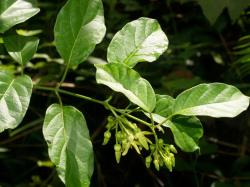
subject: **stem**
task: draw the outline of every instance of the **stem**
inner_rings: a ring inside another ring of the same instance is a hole
[[[127,113],[125,113],[118,109],[114,108],[115,110],[123,115],[128,117],[145,125],[149,127],[153,127],[152,126],[150,123],[146,122],[145,121],[138,118],[134,116]]]
[[[64,81],[65,81],[69,68],[69,63],[67,63],[66,67],[60,82],[59,83],[56,88],[59,89]]]
[[[56,92],[56,91],[63,94],[72,96],[86,100],[97,103],[102,105],[106,105],[104,103],[106,102],[102,101],[101,101],[87,96],[75,93],[60,89],[50,87],[46,87],[40,86],[35,85],[34,88],[40,90],[44,90],[49,91]]]

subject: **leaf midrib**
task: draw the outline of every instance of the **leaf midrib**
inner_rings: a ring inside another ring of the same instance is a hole
[[[72,49],[71,48],[69,59],[67,63],[67,67],[71,64],[71,60],[73,52],[74,49],[76,44],[79,37],[80,32],[82,28],[83,22],[84,24],[85,19],[83,18],[81,22],[81,27],[79,27],[76,38],[74,37],[74,33],[72,32],[73,38],[75,39],[73,44]],[[89,8],[89,4],[91,3],[88,3],[86,10]],[[70,27],[71,25],[71,20],[70,22]],[[86,25],[85,23],[84,27]],[[91,22],[93,19],[90,21]],[[71,29],[72,30],[72,26]]]
[[[175,111],[173,115],[174,115],[184,112],[182,111],[187,111],[188,110],[196,107],[200,107],[204,106],[204,107],[209,105],[213,105],[226,103],[233,102],[239,100],[239,98],[236,99],[228,101],[220,102],[210,103],[201,105],[197,105],[190,107],[188,107],[184,109],[180,110],[177,112]],[[242,98],[246,96],[241,96]]]
[[[5,98],[6,95],[9,90],[14,83],[15,79],[13,79],[10,83],[8,87],[4,93],[4,94],[1,95],[0,98],[1,96],[0,100],[3,100],[1,99]]]
[[[129,54],[125,59],[123,62],[123,63],[127,64],[131,57],[132,58],[134,55],[135,57],[135,54],[139,51],[142,46],[142,45],[145,41],[145,40],[151,36],[156,30],[154,30],[154,31],[150,33],[151,34],[147,36],[143,41],[138,44],[138,46],[136,46],[136,48],[130,53]]]

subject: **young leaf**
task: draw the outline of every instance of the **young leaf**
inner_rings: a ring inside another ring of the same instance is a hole
[[[168,40],[165,34],[162,30],[158,22],[154,19],[146,18],[142,17],[125,25],[114,37],[111,42],[108,48],[108,55],[107,53],[108,62],[117,63],[124,63],[131,67],[135,66],[139,62],[145,62],[143,61],[151,62],[155,61],[168,47]]]
[[[1,0],[0,3],[0,33],[3,33],[15,25],[23,22],[35,15],[41,10],[33,5],[31,0]]]
[[[202,125],[199,119],[195,117],[179,116],[175,116],[177,117],[172,118],[172,120],[165,123],[164,122],[164,126],[166,126],[170,128],[173,134],[176,145],[181,148],[181,150],[185,151],[186,152],[192,152],[198,149],[199,149],[198,142],[198,141],[203,135],[203,130]]]
[[[235,117],[243,111],[247,109],[249,104],[249,98],[241,93],[236,87],[229,85],[221,83],[213,83],[209,84],[201,84],[185,91],[178,95],[175,101],[173,108],[173,113],[178,114],[190,116],[197,115],[216,117]]]
[[[123,64],[113,63],[107,63],[109,64],[101,65],[94,65],[97,69],[96,76],[97,83],[106,85],[115,91],[123,93],[131,102],[139,106],[145,110],[145,111],[150,112],[154,109],[156,100],[155,98],[155,94],[153,89],[148,81],[140,77],[140,75],[134,70]]]
[[[164,117],[167,117],[171,115],[172,114],[172,110],[174,103],[175,99],[170,96],[166,95],[158,95],[157,93],[156,98],[156,105],[154,110],[153,113],[160,115]]]
[[[0,132],[4,131],[6,129],[12,129],[18,126],[21,122],[27,110],[30,101],[32,90],[33,85],[32,84],[32,80],[27,76],[26,75],[15,78],[12,74],[5,72],[0,71]]]
[[[101,0],[68,0],[68,1],[59,13],[56,22],[54,30],[56,47],[58,51],[63,58],[65,63],[69,63],[69,67],[75,66],[87,59],[94,49],[96,44],[100,43],[105,35],[106,29],[104,22],[103,10],[103,6]]]
[[[89,186],[91,177],[93,173],[94,165],[92,144],[90,140],[89,133],[83,114],[72,106],[61,106],[57,104],[53,104],[47,109],[44,123],[43,128],[43,133],[48,146],[49,151],[49,155],[53,163],[56,165],[59,176],[64,183],[65,183],[67,187],[77,187],[75,186],[87,187]]]
[[[32,58],[35,53],[36,53],[39,42],[39,39],[35,37],[29,37],[17,35],[9,35],[11,36],[4,37],[4,43],[10,56],[17,62],[22,65],[26,65],[28,61]]]

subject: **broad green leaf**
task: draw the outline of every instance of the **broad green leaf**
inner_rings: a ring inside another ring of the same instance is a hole
[[[175,143],[179,147],[184,151],[188,152],[192,152],[198,149],[199,149],[198,142],[198,141],[203,135],[203,130],[202,125],[199,119],[195,117],[191,116],[175,116],[172,118],[168,120],[164,117],[158,114],[154,113],[152,114],[154,122],[160,123],[164,122],[162,125],[169,128],[173,134]],[[145,115],[149,117],[148,113]]]
[[[198,141],[203,135],[203,130],[202,125],[199,119],[195,117],[179,116],[173,117],[171,121],[167,121],[164,125],[170,128],[173,134],[176,145],[181,148],[181,150],[185,151],[186,152],[192,152],[198,149],[199,149],[198,142]]]
[[[168,47],[168,40],[165,34],[162,30],[158,22],[154,19],[146,18],[142,17],[125,25],[113,38],[108,48],[108,55],[107,53],[108,62],[117,63],[124,63],[131,67],[135,66],[139,62],[145,62],[143,61],[151,62],[155,61]]]
[[[13,74],[1,71],[0,72],[0,132],[4,131],[6,129],[12,129],[18,126],[21,122],[24,117],[26,112],[29,105],[30,100],[33,86],[32,84],[32,80],[28,76],[24,75],[25,76],[14,77]]]
[[[140,77],[140,75],[134,70],[123,64],[115,63],[107,63],[109,64],[101,65],[94,65],[97,69],[96,76],[97,83],[106,85],[115,91],[123,93],[131,102],[139,106],[145,110],[145,111],[150,112],[154,109],[156,101],[155,96],[154,90],[153,89],[148,81]]]
[[[173,108],[173,114],[178,114],[190,116],[198,115],[216,117],[235,117],[243,111],[247,109],[249,105],[249,98],[241,93],[236,87],[229,85],[221,83],[213,83],[209,84],[201,84],[185,91],[178,95],[175,101]]]
[[[156,105],[154,110],[153,113],[160,115],[164,117],[167,117],[171,115],[172,113],[172,108],[174,104],[175,99],[170,96],[166,95],[158,95],[157,93],[156,98]]]
[[[48,145],[48,149],[51,160],[56,166],[59,176],[64,183],[65,183],[67,187],[88,187],[90,183],[91,176],[92,176],[94,167],[93,152],[92,144],[90,140],[89,132],[83,114],[72,106],[61,106],[58,104],[53,104],[47,109],[43,126],[43,133],[46,141]]]
[[[242,11],[250,5],[250,0],[218,0],[220,1],[214,0],[196,0],[200,5],[202,8],[204,14],[210,22],[212,24],[214,24],[217,19],[223,11],[226,7],[233,22],[239,17]]]
[[[17,35],[11,35],[4,38],[4,40],[5,47],[6,47],[9,54],[15,61],[22,65],[26,65],[33,56],[36,53],[39,42],[39,39],[35,37],[29,37]]]
[[[23,22],[35,15],[40,11],[40,9],[35,7],[33,1],[31,0],[1,0],[0,3],[0,33],[3,33],[15,25]]]
[[[68,1],[59,13],[56,22],[54,30],[56,47],[58,51],[63,58],[66,64],[68,62],[70,67],[75,66],[87,59],[87,58],[92,52],[97,44],[101,42],[105,34],[106,30],[105,23],[104,25],[103,6],[101,0],[68,0]]]

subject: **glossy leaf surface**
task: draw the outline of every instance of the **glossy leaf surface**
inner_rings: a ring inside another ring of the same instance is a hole
[[[249,105],[249,98],[241,93],[236,87],[229,85],[221,83],[212,83],[210,84],[201,84],[185,91],[178,95],[175,101],[173,109],[173,113],[176,114],[187,115],[189,116],[198,115],[216,117],[235,117],[243,111],[247,109]]]
[[[165,34],[162,30],[157,20],[142,17],[125,25],[113,38],[108,48],[108,55],[107,53],[108,62],[117,63],[124,63],[131,67],[135,66],[139,62],[145,62],[143,61],[151,62],[155,61],[168,47],[168,40]]]
[[[83,114],[79,111],[73,107],[69,106],[61,106],[58,104],[53,104],[47,109],[43,127],[43,133],[46,141],[48,145],[49,153],[52,162],[56,165],[59,176],[67,187],[77,187],[75,186],[87,187],[89,186],[91,177],[93,173],[94,166],[93,159],[93,151],[92,144],[90,140],[89,133]]]
[[[65,5],[58,14],[54,30],[56,47],[58,51],[63,58],[66,64],[68,62],[70,67],[77,65],[84,61],[92,52],[97,44],[101,42],[105,34],[106,30],[105,23],[104,25],[103,6],[101,0],[68,0]]]
[[[15,25],[23,22],[35,15],[41,10],[33,5],[35,4],[31,2],[34,2],[30,0],[1,0],[0,3],[0,33],[3,33]]]
[[[18,126],[21,122],[24,117],[26,112],[29,105],[30,100],[33,86],[32,84],[32,80],[27,76],[26,75],[17,77],[15,78],[12,74],[5,72],[0,71],[0,132],[4,131],[6,129],[12,129]]]
[[[16,35],[12,35],[4,38],[4,43],[7,50],[10,56],[17,62],[22,65],[25,65],[33,56],[36,53],[39,42],[39,39],[35,37],[29,37]]]
[[[156,100],[155,98],[155,94],[153,89],[148,81],[140,77],[140,75],[134,70],[123,64],[115,63],[108,63],[110,64],[100,65],[95,65],[97,69],[96,76],[97,83],[106,85],[115,91],[123,93],[131,102],[139,106],[148,112],[150,112],[154,109]]]

